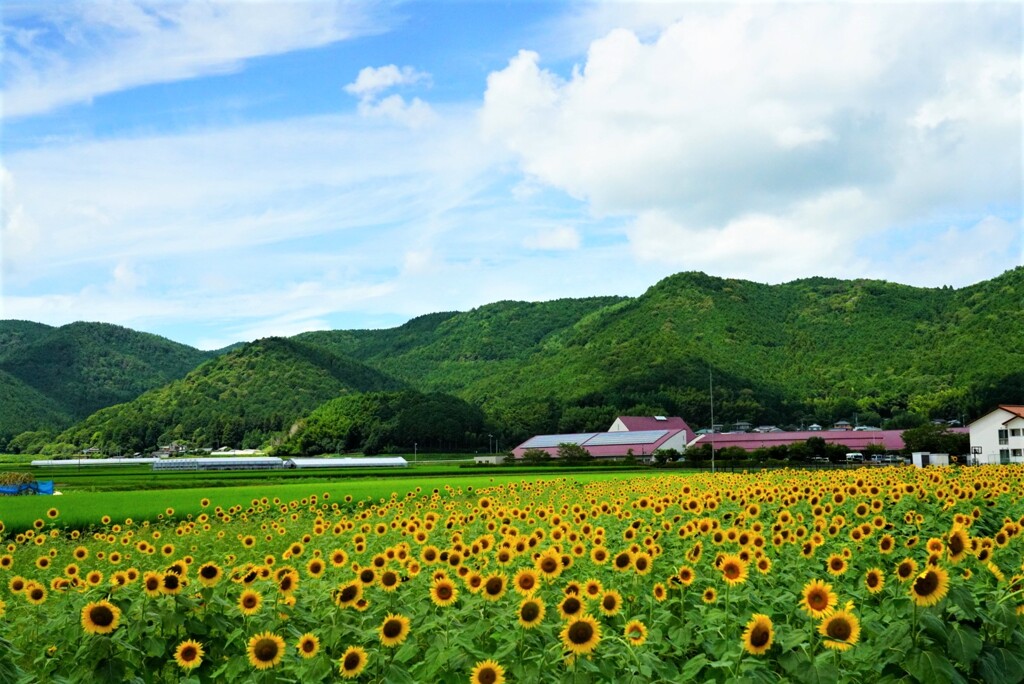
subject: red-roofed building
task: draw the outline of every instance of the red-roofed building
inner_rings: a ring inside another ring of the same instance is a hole
[[[751,452],[757,449],[803,442],[812,437],[823,439],[827,442],[844,446],[850,451],[862,451],[870,445],[880,445],[890,452],[902,450],[904,446],[901,430],[848,431],[844,430],[828,431],[809,431],[749,433],[719,433],[702,435],[690,446],[699,446],[713,443],[715,451],[728,447],[739,447]]]
[[[681,417],[652,416],[619,416],[607,431],[612,432],[628,431],[635,432],[640,431],[663,430],[683,431],[685,435],[681,446],[673,444],[671,448],[681,449],[696,437],[695,433]]]
[[[1000,464],[1024,464],[1024,406],[1016,405],[1001,405],[996,409],[969,424],[970,441],[973,459],[977,459],[977,463]]]

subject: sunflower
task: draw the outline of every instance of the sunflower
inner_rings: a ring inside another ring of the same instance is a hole
[[[248,657],[250,664],[260,671],[272,668],[279,664],[284,655],[285,643],[281,637],[268,631],[253,636],[248,643]]]
[[[313,558],[307,563],[306,567],[307,573],[312,577],[317,578],[322,576],[326,568],[325,562],[320,558]]]
[[[81,611],[81,624],[86,632],[92,634],[107,634],[112,632],[118,627],[121,613],[120,608],[105,600],[101,600],[86,605]]]
[[[183,581],[178,575],[172,572],[167,572],[160,576],[160,593],[168,595],[176,595],[180,593],[183,587]]]
[[[744,582],[748,576],[747,564],[736,555],[728,554],[723,556],[719,568],[722,573],[723,579],[728,586],[735,586]]]
[[[829,614],[823,619],[818,628],[819,633],[824,637],[823,643],[825,647],[836,650],[845,651],[857,643],[860,631],[859,619],[847,610],[840,610]]]
[[[40,605],[46,601],[47,597],[47,591],[44,586],[35,582],[27,583],[24,593],[25,598],[31,605]]]
[[[702,601],[706,604],[714,604],[717,600],[717,590],[713,587],[707,587],[702,594]]]
[[[161,595],[161,580],[162,576],[158,573],[150,571],[145,573],[143,576],[143,587],[144,591],[148,597],[153,598],[157,597]]]
[[[174,658],[179,667],[183,669],[190,670],[195,668],[201,665],[203,656],[205,653],[201,643],[193,640],[185,640],[178,645],[175,651]]]
[[[387,647],[393,647],[401,645],[406,639],[410,631],[410,622],[409,618],[399,614],[388,613],[380,627],[379,632],[379,638],[382,644]]]
[[[916,574],[918,566],[916,561],[908,557],[903,559],[899,564],[897,564],[895,572],[900,582],[905,582],[911,579]]]
[[[917,606],[928,606],[936,604],[946,596],[949,586],[949,577],[947,571],[939,566],[930,566],[916,578],[911,585],[910,592],[912,598]]]
[[[530,597],[526,597],[520,604],[518,612],[518,621],[521,626],[526,629],[531,629],[538,626],[544,618],[546,610],[544,602],[540,598]]]
[[[680,582],[685,586],[689,586],[695,580],[695,573],[694,569],[686,565],[681,565],[677,573],[677,576]]]
[[[816,619],[823,617],[828,611],[835,607],[838,601],[838,597],[832,590],[832,585],[819,580],[814,580],[803,586],[800,608]]]
[[[353,605],[362,597],[363,591],[362,585],[358,580],[354,580],[340,587],[334,594],[335,603],[340,607],[344,608]]]
[[[537,559],[535,567],[540,574],[547,579],[553,579],[559,576],[563,569],[560,557],[557,553],[552,553],[546,552]]]
[[[359,676],[366,667],[368,660],[367,652],[362,648],[358,646],[350,646],[344,652],[339,660],[339,670],[343,679],[353,679]]]
[[[766,614],[754,614],[747,624],[742,636],[743,649],[752,655],[762,655],[770,649],[774,640],[773,622]]]
[[[482,586],[482,594],[485,599],[491,601],[498,601],[506,592],[507,586],[507,581],[505,576],[496,572],[485,579]]]
[[[471,684],[501,684],[505,681],[504,674],[504,668],[494,660],[489,659],[477,663],[471,673]]]
[[[632,646],[637,647],[643,645],[646,640],[648,632],[647,628],[644,623],[638,620],[632,620],[626,624],[623,634],[628,643]]]
[[[633,557],[629,550],[621,552],[615,556],[612,562],[613,569],[616,571],[623,572],[629,570],[633,563]]]
[[[971,548],[970,540],[963,528],[956,528],[949,535],[946,546],[950,562],[956,563],[963,559],[969,552]]]
[[[584,614],[586,610],[585,606],[582,600],[577,595],[569,595],[564,598],[559,605],[559,613],[563,619],[571,619],[576,616]]]
[[[431,599],[436,606],[443,607],[450,606],[455,603],[458,597],[458,590],[454,584],[447,576],[433,582],[430,592]]]
[[[249,589],[245,589],[240,596],[237,604],[241,613],[246,616],[250,616],[259,612],[263,602],[263,597],[259,592]]]
[[[311,633],[304,633],[299,639],[296,646],[300,656],[305,659],[313,658],[318,653],[320,646],[319,638]]]
[[[538,576],[536,571],[530,568],[523,568],[516,573],[513,580],[514,590],[524,596],[529,596],[537,589],[538,583]]]
[[[651,572],[652,566],[652,558],[650,554],[645,552],[639,552],[633,559],[633,568],[638,575],[645,575]]]
[[[560,637],[565,649],[576,655],[586,655],[593,651],[601,639],[600,627],[594,618],[588,615],[584,615],[571,620],[560,633]]]
[[[839,554],[831,554],[827,560],[827,570],[829,574],[837,577],[843,574],[847,571],[848,565],[846,558]]]
[[[873,594],[881,592],[884,588],[885,580],[884,574],[882,570],[878,568],[870,568],[865,575],[864,583],[869,592]]]
[[[595,599],[600,596],[603,590],[603,585],[598,579],[588,579],[583,586],[583,596],[588,599]]]
[[[392,592],[396,591],[400,583],[400,577],[394,570],[386,570],[381,573],[379,582],[382,589],[387,592]]]
[[[616,615],[621,608],[622,602],[621,594],[616,589],[607,589],[602,593],[599,605],[599,609],[604,615],[611,616]]]
[[[199,582],[205,587],[214,587],[219,583],[223,576],[223,572],[217,564],[209,561],[200,567],[198,573]]]

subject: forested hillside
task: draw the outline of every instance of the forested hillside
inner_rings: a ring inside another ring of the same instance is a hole
[[[267,338],[244,346],[205,363],[181,379],[146,393],[131,402],[102,409],[58,437],[57,442],[77,446],[88,445],[107,450],[140,451],[176,440],[196,446],[234,446],[248,448],[260,446],[321,404],[344,393],[397,389],[401,385],[377,371],[325,349],[282,338]]]
[[[374,367],[403,378],[418,389],[448,391],[483,407],[498,429],[511,439],[536,432],[603,429],[617,413],[677,413],[698,426],[709,421],[708,376],[713,374],[718,419],[794,425],[856,419],[863,423],[910,426],[930,417],[967,419],[999,402],[1024,401],[1024,355],[1016,341],[1024,327],[1024,268],[1016,268],[995,279],[959,290],[917,288],[879,281],[814,278],[774,286],[685,272],[665,279],[636,299],[570,300],[540,304],[500,303],[462,314],[446,314],[415,320],[394,330],[321,332],[305,335],[313,343],[341,346]],[[536,337],[523,343],[520,321],[538,312],[556,324],[531,328]],[[507,353],[489,353],[495,340],[506,340]]]
[[[27,321],[0,321],[0,369],[19,382],[0,381],[0,439],[31,429],[59,430],[101,408],[133,399],[147,390],[162,386],[184,375],[212,355],[158,336],[104,323],[74,323],[57,328]]]
[[[449,451],[476,447],[488,439],[484,415],[479,408],[452,396],[439,393],[424,394],[408,390],[400,392],[380,392],[346,395],[325,403],[294,426],[286,440],[274,450],[276,454],[316,454],[352,451],[375,454],[391,447],[411,451],[417,446],[420,450]]]
[[[199,446],[283,444],[288,450],[319,450],[355,445],[378,449],[408,441],[410,435],[393,419],[418,401],[455,415],[464,434],[493,434],[507,445],[534,433],[605,429],[617,414],[677,414],[697,428],[709,422],[709,379],[714,378],[716,421],[792,426],[848,420],[892,427],[910,427],[932,418],[971,420],[998,403],[1024,403],[1024,352],[1019,342],[1024,325],[1024,270],[1023,266],[971,287],[926,289],[879,281],[812,278],[772,286],[687,272],[668,277],[637,298],[608,297],[538,303],[500,302],[469,311],[430,314],[388,330],[324,331],[247,344],[196,369],[187,376],[122,405],[103,409],[61,435],[61,442],[136,451],[178,438]],[[0,329],[0,368],[17,377],[0,381],[41,415],[73,409],[38,393],[43,387],[78,405],[91,400],[88,384],[108,388],[112,383],[86,382],[80,369],[64,377],[38,360],[29,352],[53,344],[44,325],[20,324]],[[354,393],[404,389],[453,395],[462,401],[404,393],[388,398],[353,398]],[[104,355],[86,369],[134,368],[139,361]],[[486,422],[479,427],[461,402],[482,410]],[[426,444],[427,427],[415,428]]]

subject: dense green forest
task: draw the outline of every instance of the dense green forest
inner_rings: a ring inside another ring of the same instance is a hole
[[[469,311],[430,314],[393,329],[320,331],[285,340],[260,340],[209,361],[183,378],[120,405],[105,408],[60,435],[63,444],[137,450],[178,438],[199,446],[280,444],[290,450],[321,450],[361,444],[375,426],[360,422],[358,440],[347,427],[368,418],[387,439],[371,441],[370,449],[407,445],[408,434],[394,431],[395,400],[358,402],[354,393],[405,389],[450,395],[484,413],[479,427],[449,396],[437,405],[457,416],[463,441],[492,433],[508,446],[534,433],[605,429],[620,414],[675,414],[697,427],[709,424],[709,380],[713,376],[716,421],[792,426],[848,420],[888,427],[912,427],[932,418],[970,420],[999,403],[1024,403],[1024,352],[1017,342],[1024,327],[1024,266],[962,289],[912,287],[880,281],[810,278],[774,286],[685,272],[662,280],[640,296],[558,300],[540,303],[500,302]],[[0,391],[20,392],[26,406],[77,417],[66,404],[48,404],[33,393],[63,387],[59,375],[13,361],[22,350],[39,347],[55,329],[17,322],[0,339],[0,371],[7,371],[16,383],[0,377]],[[64,395],[83,387],[81,371],[75,371]],[[344,394],[344,400],[316,415],[314,409]]]
[[[399,383],[356,361],[339,356],[326,349],[283,338],[267,338],[244,346],[205,363],[181,379],[146,393],[131,402],[102,409],[57,437],[58,445],[90,445],[106,450],[133,452],[176,441],[195,446],[254,448],[263,445],[276,433],[282,431],[323,403],[344,393],[398,389]]]
[[[392,448],[413,452],[414,447],[424,451],[450,451],[474,448],[487,438],[484,414],[479,408],[452,396],[439,393],[424,394],[409,390],[400,392],[375,392],[343,396],[325,403],[293,427],[288,436],[275,450],[276,455],[315,454],[358,451],[368,454],[376,454]]]
[[[131,400],[147,390],[162,386],[184,375],[216,353],[203,352],[158,336],[104,323],[74,323],[57,328],[27,321],[0,321],[0,430],[0,444],[25,430],[57,430],[62,429],[104,407]]]

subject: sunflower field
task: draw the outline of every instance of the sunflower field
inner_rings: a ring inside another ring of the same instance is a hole
[[[969,468],[883,468],[846,471],[627,477],[611,482],[522,481],[463,491],[457,484],[374,500],[337,499],[323,493],[285,501],[269,495],[225,509],[203,498],[200,513],[179,516],[169,509],[152,521],[105,517],[86,529],[65,527],[56,508],[25,530],[0,529],[0,682],[475,682],[672,682],[689,681],[1024,682],[1024,469],[1012,465]]]

